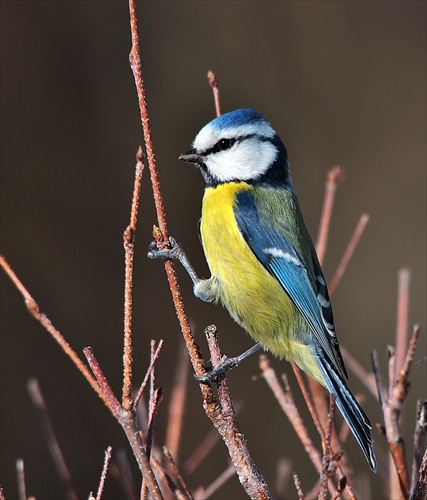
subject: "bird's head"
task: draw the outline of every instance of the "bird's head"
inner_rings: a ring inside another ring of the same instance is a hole
[[[262,114],[250,108],[237,110],[221,115],[203,127],[194,140],[192,149],[179,157],[180,160],[196,164],[201,171],[208,186],[215,186],[219,184],[235,181],[266,184],[279,187],[292,187],[286,148],[279,137]]]

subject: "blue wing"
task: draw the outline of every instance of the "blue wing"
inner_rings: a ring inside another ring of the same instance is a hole
[[[339,372],[347,376],[335,332],[332,311],[325,281],[311,241],[307,247],[306,242],[302,242],[303,237],[301,233],[293,236],[293,241],[285,236],[291,230],[285,225],[294,221],[277,220],[276,216],[270,212],[269,217],[275,217],[274,224],[262,219],[256,207],[254,195],[252,190],[244,190],[239,193],[234,208],[234,212],[238,227],[245,240],[258,259],[264,266],[279,282],[309,326],[322,349]],[[302,218],[296,223],[297,231],[301,231]],[[310,249],[305,255],[306,261],[302,256],[305,247]],[[289,197],[294,195],[288,192],[283,194]]]

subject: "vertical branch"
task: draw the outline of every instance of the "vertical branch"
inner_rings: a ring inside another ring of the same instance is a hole
[[[168,243],[168,235],[163,200],[161,193],[149,123],[148,111],[147,110],[141,67],[135,0],[129,0],[130,22],[131,26],[132,46],[130,54],[130,60],[131,66],[134,76],[138,97],[142,125],[149,169],[159,228],[154,228],[154,235],[159,248],[165,248]],[[204,372],[204,363],[198,346],[194,340],[184,306],[176,275],[174,263],[170,260],[165,260],[164,264],[167,275],[176,312],[185,341],[190,355],[194,370],[197,376],[203,376]],[[201,391],[205,399],[211,399],[214,397],[211,388],[206,384],[200,384]]]
[[[336,190],[338,183],[344,178],[344,172],[342,167],[338,166],[334,166],[329,171],[327,175],[327,181],[325,187],[325,193],[320,222],[319,230],[316,247],[318,258],[320,263],[323,264],[327,246],[330,222],[333,208]]]
[[[232,402],[227,380],[224,374],[219,376],[218,385],[218,403],[209,403],[205,401],[205,411],[222,437],[226,445],[240,481],[246,492],[253,500],[265,500],[271,498],[267,483],[261,473],[258,469],[249,453],[246,440],[239,428],[234,408]],[[214,369],[220,362],[222,358],[218,342],[216,327],[212,325],[205,329],[213,366]]]
[[[409,300],[410,271],[406,268],[403,268],[399,271],[398,278],[398,297],[397,310],[396,333],[396,365],[395,369],[397,374],[403,367],[408,337]]]
[[[107,473],[111,458],[112,447],[110,445],[105,452],[105,455],[103,468],[97,493],[96,500],[101,500],[105,485],[105,484]]]
[[[166,447],[178,461],[180,440],[182,433],[182,429],[187,388],[187,382],[189,365],[187,352],[184,344],[181,344],[179,350],[175,373],[174,382],[170,399],[169,410],[168,408],[169,415],[165,441]]]
[[[362,235],[367,224],[369,220],[369,214],[362,214],[357,225],[348,245],[346,250],[338,266],[334,275],[329,284],[329,294],[332,295],[335,290],[340,282],[344,274]]]
[[[23,459],[19,458],[16,462],[17,483],[18,487],[18,496],[19,500],[27,500],[26,486],[25,475],[24,467],[24,463]]]
[[[46,404],[42,394],[37,380],[33,378],[29,380],[27,388],[33,404],[37,411],[41,426],[45,436],[48,445],[49,451],[52,457],[56,470],[66,489],[66,497],[71,500],[77,500],[78,496],[72,481],[71,475],[53,428],[53,426],[47,410]]]
[[[130,222],[124,233],[125,265],[125,287],[124,310],[124,345],[122,403],[124,408],[128,410],[131,408],[132,404],[131,394],[132,390],[132,316],[133,294],[133,272],[135,235],[140,194],[144,159],[142,147],[140,146],[136,155],[137,161],[135,175],[134,187],[131,211]]]
[[[162,494],[150,465],[136,422],[135,412],[132,410],[127,410],[122,407],[113,392],[101,368],[90,347],[84,349],[84,353],[99,385],[100,389],[112,410],[115,417],[122,427],[128,439],[140,470],[147,484],[153,499],[158,500],[162,500]]]
[[[216,115],[218,118],[221,114],[220,102],[219,95],[219,84],[218,80],[216,76],[212,71],[208,71],[207,76],[209,85],[211,86],[213,92]]]
[[[412,469],[411,488],[412,492],[414,490],[417,479],[418,474],[420,469],[423,457],[423,452],[426,448],[427,434],[427,400],[422,403],[418,400],[417,405],[417,414],[415,430],[414,435],[414,453]]]

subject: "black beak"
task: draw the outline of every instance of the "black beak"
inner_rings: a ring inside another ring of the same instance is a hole
[[[197,153],[196,149],[192,149],[179,156],[179,160],[181,160],[190,163],[198,164],[203,163],[204,157]]]

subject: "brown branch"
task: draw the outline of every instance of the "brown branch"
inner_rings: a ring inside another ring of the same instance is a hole
[[[152,455],[152,451],[154,431],[154,427],[155,417],[157,413],[157,409],[163,398],[163,389],[161,388],[155,389],[155,371],[154,366],[150,373],[150,393],[148,413],[148,418],[147,429],[145,437],[145,448],[148,460],[149,460]],[[145,499],[147,495],[147,483],[144,477],[142,485],[140,498]],[[151,363],[153,363],[157,356],[156,355],[155,341],[151,339]]]
[[[422,403],[418,400],[417,405],[417,415],[414,436],[414,453],[412,469],[411,487],[411,491],[414,491],[418,475],[422,462],[424,450],[426,449],[427,433],[427,400]]]
[[[197,500],[204,500],[209,498],[232,477],[236,474],[235,466],[231,465],[220,474],[207,488],[199,489],[196,495]]]
[[[325,422],[322,424],[319,417],[319,402],[317,408],[313,405],[300,370],[294,361],[290,361],[298,383],[312,418],[320,437],[325,445],[326,435],[324,429],[324,425],[327,429],[329,425],[329,412],[328,410],[325,416]],[[344,458],[343,452],[340,456],[340,463],[337,464],[337,471],[336,473],[338,481],[341,481],[343,477],[352,476],[352,471],[348,463]],[[338,450],[343,450],[342,442],[336,428],[334,420],[332,422],[332,429],[331,448]],[[323,397],[326,401],[327,394],[320,385],[309,376],[309,382],[312,381],[318,391],[319,386],[322,391],[322,407],[323,405]],[[356,498],[351,486],[347,483],[348,492],[351,498]]]
[[[132,48],[130,54],[130,61],[136,85],[145,145],[153,192],[157,217],[159,228],[154,227],[153,233],[159,248],[165,248],[168,244],[168,235],[163,200],[161,193],[149,123],[148,113],[146,104],[145,93],[142,76],[135,2],[134,0],[129,0],[129,4],[132,44]],[[180,325],[190,356],[196,375],[201,377],[204,373],[204,362],[199,347],[195,342],[184,306],[176,275],[174,263],[170,260],[165,260],[164,264],[176,312]],[[214,398],[212,390],[210,386],[206,384],[199,384],[205,401]]]
[[[137,491],[129,461],[126,452],[123,448],[119,448],[116,453],[116,460],[112,462],[110,469],[110,473],[119,481],[122,487],[125,494],[126,498],[137,498]]]
[[[305,496],[303,491],[302,489],[301,482],[297,473],[294,472],[293,475],[294,484],[297,491],[298,496],[299,500],[304,500]]]
[[[103,372],[90,347],[84,349],[84,353],[103,393],[105,398],[109,403],[110,408],[112,408],[115,417],[122,427],[128,439],[140,470],[147,483],[150,492],[154,498],[159,500],[163,498],[153,472],[150,466],[144,446],[136,423],[135,412],[131,410],[127,410],[121,406],[114,394]]]
[[[426,449],[423,456],[422,462],[419,469],[416,482],[413,491],[411,495],[410,500],[425,500],[427,497],[427,449]]]
[[[156,473],[156,475],[162,482],[162,484],[165,484],[173,494],[177,500],[188,500],[182,491],[178,487],[167,472],[160,462],[153,456],[151,458],[151,464]],[[171,497],[166,497],[169,498]]]
[[[57,329],[53,325],[47,316],[41,312],[40,307],[27,290],[12,269],[3,256],[0,255],[0,265],[8,275],[23,297],[26,305],[29,311],[42,325],[60,346],[83,375],[95,391],[111,411],[112,410],[99,387],[95,379],[86,366]]]
[[[320,477],[318,498],[322,500],[326,499],[327,491],[327,485],[330,473],[331,451],[331,443],[333,426],[335,409],[335,396],[331,394],[330,399],[330,403],[328,416],[327,429],[325,436],[324,443],[323,455],[322,464],[322,471]]]
[[[103,469],[101,475],[100,481],[96,497],[96,500],[101,500],[105,485],[106,478],[111,458],[112,447],[110,445],[105,452],[105,455]]]
[[[299,368],[292,359],[290,362],[299,386],[302,393],[308,409],[321,439],[325,442],[325,433],[323,428],[320,422],[319,417],[315,408],[313,405],[309,394],[300,370]]]
[[[286,493],[288,489],[291,472],[292,469],[291,462],[286,458],[283,457],[278,460],[277,467],[275,487],[275,498],[284,498]]]
[[[171,453],[167,448],[168,447],[164,446],[163,451],[169,464],[171,469],[181,485],[186,495],[189,500],[194,500],[194,498],[183,476],[178,468],[176,463]]]
[[[218,442],[220,438],[219,434],[215,429],[211,429],[204,438],[198,445],[194,450],[190,456],[183,465],[182,470],[187,474],[191,474],[200,464],[206,457]]]
[[[362,214],[357,225],[334,275],[329,284],[329,294],[332,295],[336,289],[342,278],[345,272],[352,257],[367,224],[369,220],[369,214]]]
[[[415,325],[410,343],[401,369],[393,386],[389,388],[388,397],[382,386],[379,371],[378,361],[374,352],[372,357],[374,372],[376,375],[377,385],[381,403],[384,421],[385,434],[388,444],[390,452],[398,477],[401,493],[405,499],[409,497],[409,480],[406,462],[405,443],[401,431],[399,422],[404,401],[409,393],[410,387],[410,383],[408,378],[420,330],[419,326]],[[393,496],[396,496],[396,492],[392,491]],[[390,374],[389,380],[394,380]],[[390,368],[394,369],[393,363]]]
[[[324,203],[323,204],[319,229],[316,247],[318,258],[320,263],[323,264],[327,246],[330,222],[332,213],[337,185],[344,177],[344,172],[343,168],[337,165],[330,169],[327,174],[327,179],[325,187]]]
[[[78,495],[73,483],[70,471],[67,465],[63,454],[56,436],[53,427],[47,408],[46,404],[37,379],[33,378],[28,381],[27,388],[33,404],[37,412],[44,435],[57,472],[66,489],[66,497],[71,500],[78,500]]]
[[[135,235],[140,194],[143,169],[144,157],[142,147],[140,146],[136,155],[137,161],[135,174],[134,187],[131,210],[130,222],[124,233],[125,265],[124,320],[124,344],[123,367],[123,377],[122,400],[123,407],[128,410],[132,408],[132,400],[131,396],[132,390],[132,316],[133,294],[133,281],[134,251]]]
[[[378,397],[375,381],[375,375],[371,372],[369,372],[363,368],[363,367],[344,346],[341,345],[340,348],[342,354],[346,365],[366,387],[370,391],[374,397]]]
[[[24,467],[24,463],[23,459],[20,458],[16,460],[17,487],[18,485],[18,499],[21,500],[27,500],[26,487],[25,474]]]
[[[208,82],[211,87],[213,92],[215,108],[217,117],[221,115],[220,101],[219,96],[219,84],[218,80],[216,76],[213,72],[209,70],[207,74]]]
[[[159,355],[161,349],[163,345],[163,340],[160,340],[156,350],[151,360],[143,381],[138,392],[133,404],[133,410],[135,411],[138,406],[142,396],[148,380],[150,377],[151,373],[154,368],[155,363]]]
[[[232,402],[227,380],[224,374],[219,376],[218,387],[218,402],[213,402],[205,401],[204,407],[206,413],[220,434],[226,445],[240,481],[247,494],[253,499],[266,499],[271,498],[267,483],[256,466],[248,451],[246,439],[239,429],[235,411]],[[219,347],[216,326],[210,325],[205,330],[212,362],[214,368],[221,362],[222,356]]]
[[[182,433],[183,420],[187,389],[187,383],[189,367],[188,356],[185,344],[181,343],[179,349],[175,372],[174,383],[170,398],[170,402],[168,410],[169,414],[165,441],[166,447],[173,456],[177,459],[179,455],[179,446]]]
[[[396,350],[396,365],[395,370],[397,374],[403,367],[408,339],[409,307],[409,296],[410,274],[409,270],[406,268],[402,268],[398,274],[398,296],[397,309],[396,332],[396,342],[395,346]]]
[[[286,380],[285,384],[286,392],[281,387],[274,371],[271,367],[267,356],[261,354],[259,364],[263,377],[266,381],[284,412],[292,425],[309,457],[320,475],[322,467],[321,453],[315,447],[298,409],[296,405],[291,390]]]

